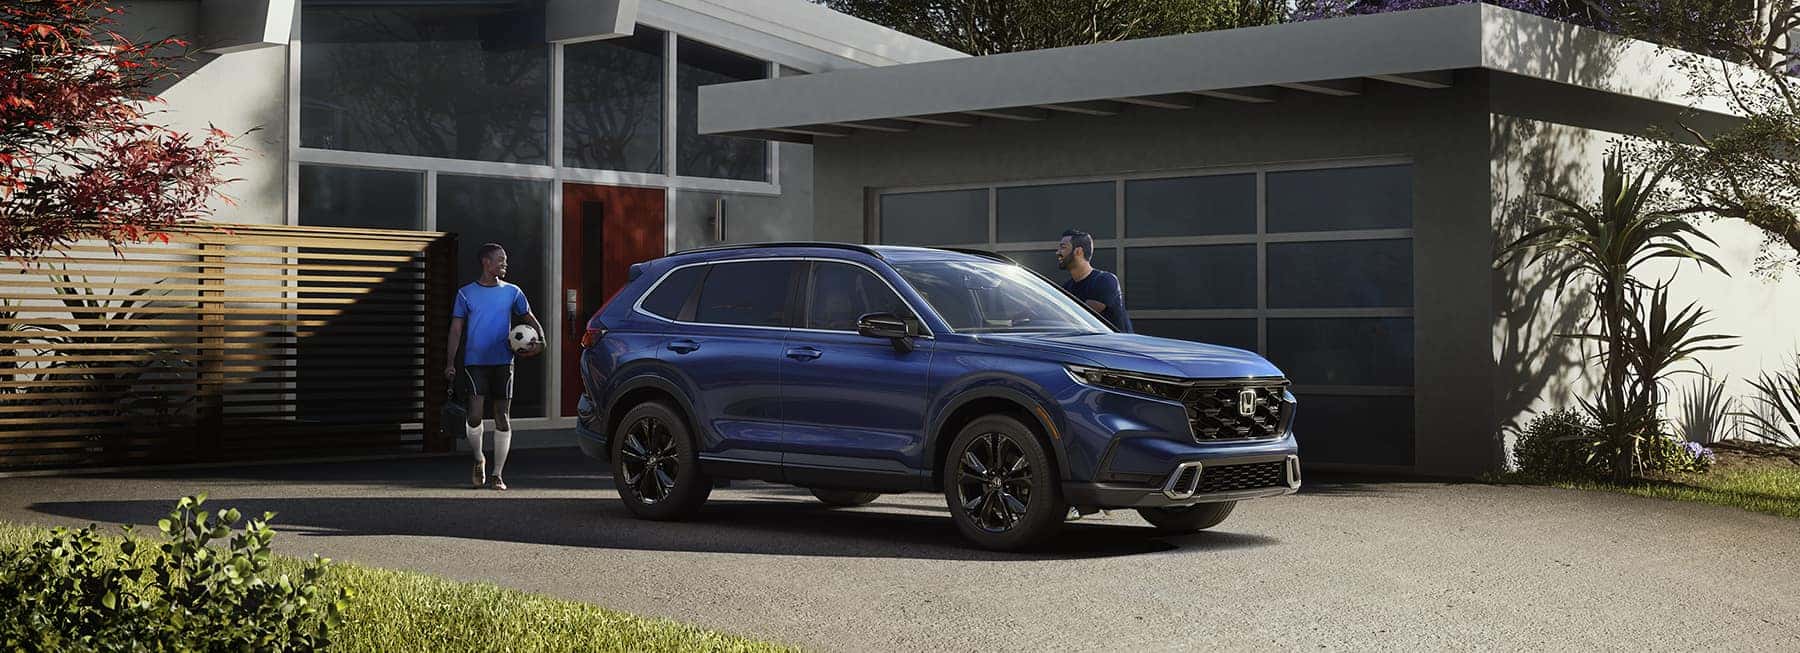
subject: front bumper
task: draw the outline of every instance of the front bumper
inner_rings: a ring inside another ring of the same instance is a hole
[[[1243,456],[1224,456],[1181,462],[1155,485],[1096,482],[1068,482],[1063,484],[1064,498],[1073,506],[1109,509],[1181,507],[1198,504],[1252,499],[1295,494],[1302,484],[1298,454],[1262,454]]]

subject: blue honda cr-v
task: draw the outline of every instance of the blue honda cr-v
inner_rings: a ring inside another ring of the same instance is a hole
[[[854,507],[894,491],[942,491],[960,532],[984,548],[1015,549],[1042,540],[1075,511],[1134,508],[1159,529],[1187,532],[1217,525],[1239,500],[1295,493],[1301,483],[1297,447],[1291,432],[1295,401],[1281,372],[1255,353],[1225,347],[1119,333],[1055,284],[999,255],[975,251],[814,243],[726,246],[680,253],[631,267],[631,281],[589,321],[583,343],[579,439],[586,454],[608,461],[625,505],[640,518],[677,519],[695,514],[718,479],[757,479],[806,487],[827,504]]]

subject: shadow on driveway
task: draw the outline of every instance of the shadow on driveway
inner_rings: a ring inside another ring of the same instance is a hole
[[[1025,553],[996,553],[971,548],[957,533],[942,503],[886,498],[856,509],[835,509],[819,504],[802,488],[741,482],[714,493],[695,522],[653,522],[635,519],[616,498],[610,476],[572,449],[516,451],[508,466],[513,493],[468,490],[468,496],[387,496],[379,487],[451,489],[466,481],[467,460],[457,457],[346,463],[327,463],[104,475],[113,482],[188,478],[201,488],[210,480],[255,482],[257,498],[213,499],[208,506],[237,508],[247,515],[276,512],[275,528],[314,537],[373,536],[439,537],[603,549],[885,558],[1001,561],[1090,558],[1261,547],[1279,543],[1265,536],[1221,531],[1166,537],[1145,526],[1086,521],[1067,524],[1045,548]],[[171,508],[176,497],[126,500],[41,500],[31,504],[30,511],[83,521],[151,525]],[[594,490],[593,497],[545,496],[538,490]],[[344,487],[369,486],[357,496],[339,497]],[[431,544],[412,541],[398,545],[427,547]]]

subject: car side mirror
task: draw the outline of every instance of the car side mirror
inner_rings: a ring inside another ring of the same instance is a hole
[[[889,339],[893,342],[896,349],[903,352],[911,352],[914,347],[911,340],[921,332],[917,318],[905,318],[889,313],[871,313],[858,318],[858,334],[867,337]]]

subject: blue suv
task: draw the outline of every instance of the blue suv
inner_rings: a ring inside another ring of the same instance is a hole
[[[585,454],[608,462],[624,504],[641,519],[672,520],[694,515],[719,479],[756,479],[805,487],[826,504],[855,507],[888,492],[942,491],[959,531],[980,547],[1012,551],[1041,541],[1067,519],[1103,509],[1135,509],[1160,530],[1190,532],[1220,524],[1240,500],[1294,493],[1302,480],[1292,425],[1296,403],[1281,372],[1259,355],[1238,349],[1117,332],[1059,286],[1002,256],[981,251],[814,243],[776,243],[691,250],[631,266],[629,283],[589,321],[583,340],[578,436]]]

